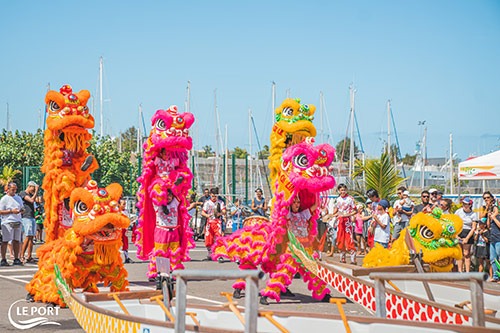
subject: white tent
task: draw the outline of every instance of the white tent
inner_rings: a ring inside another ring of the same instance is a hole
[[[463,162],[459,163],[458,170],[458,176],[459,180],[500,180],[500,150],[497,151],[492,153],[467,160]]]

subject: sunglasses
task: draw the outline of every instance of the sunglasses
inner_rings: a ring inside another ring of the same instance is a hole
[[[493,197],[489,196],[484,196],[483,199],[490,199]]]
[[[437,196],[437,193],[435,192],[430,195],[434,196]]]
[[[429,198],[429,195],[423,195],[420,197],[425,198]]]

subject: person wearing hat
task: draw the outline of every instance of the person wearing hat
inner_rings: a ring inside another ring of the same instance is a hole
[[[487,218],[482,218],[476,221],[478,227],[475,232],[475,250],[474,254],[478,261],[478,272],[484,272],[488,262],[489,258],[489,244],[490,232],[487,226]],[[490,264],[490,277],[492,274],[492,268]]]
[[[373,221],[371,227],[374,231],[374,242],[379,244],[385,248],[387,248],[389,243],[390,237],[390,218],[387,210],[390,206],[389,202],[385,199],[381,199],[378,203],[376,210],[373,215]]]
[[[432,208],[440,206],[439,205],[438,192],[440,191],[436,190],[438,189],[433,188],[429,189],[430,199],[430,204],[432,207]]]
[[[36,228],[35,211],[34,204],[38,193],[39,187],[37,183],[33,181],[29,181],[25,190],[20,192],[19,196],[23,199],[24,210],[22,214],[22,221],[25,238],[22,247],[20,256],[22,261],[29,263],[34,263],[35,261],[32,255],[33,251],[34,237],[36,232]],[[24,257],[27,251],[27,258]]]
[[[251,208],[253,212],[255,215],[266,216],[267,207],[267,203],[264,197],[263,198],[263,193],[262,189],[258,188],[255,191],[256,195],[253,199],[251,204]]]
[[[463,223],[463,228],[461,232],[458,237],[459,243],[462,250],[463,259],[457,260],[457,264],[458,272],[470,272],[471,264],[471,250],[474,243],[474,233],[477,227],[477,223],[478,217],[477,213],[472,210],[473,202],[470,197],[466,197],[462,199],[462,207],[458,209],[455,213],[457,215],[462,219]]]

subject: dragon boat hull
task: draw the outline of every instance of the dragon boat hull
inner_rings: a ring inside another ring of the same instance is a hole
[[[124,313],[119,304],[106,293],[97,294],[73,293],[69,295],[69,307],[75,315],[77,321],[86,332],[110,331],[129,332],[175,332],[175,324],[167,320],[164,312],[158,304],[149,300],[152,295],[159,295],[160,292],[150,291],[118,292],[122,304],[132,315]],[[394,333],[404,331],[408,333],[415,332],[465,332],[470,331],[470,327],[455,325],[431,323],[418,323],[401,320],[383,319],[370,317],[346,316],[350,331],[354,333],[369,332],[377,332]],[[188,305],[186,313],[194,313],[198,324],[190,317],[186,316],[186,327],[185,332],[242,332],[246,329],[236,316],[226,308],[219,306]],[[290,332],[299,332],[322,331],[326,328],[333,332],[344,332],[346,328],[340,315],[327,315],[298,312],[273,311],[271,316],[277,323]],[[258,319],[257,332],[280,332],[282,331],[261,314]],[[475,328],[475,333],[492,332],[488,328]],[[173,307],[172,313],[177,312]]]
[[[466,308],[458,307],[459,304],[470,304],[471,293],[468,285],[459,283],[441,282],[428,282],[435,301],[428,300],[423,282],[407,281],[392,281],[386,290],[386,308],[387,318],[391,319],[443,323],[457,325],[473,325],[472,312]],[[361,305],[372,313],[376,313],[375,284],[369,278],[367,273],[370,269],[350,267],[342,264],[334,265],[328,263],[318,262],[316,273],[320,278],[352,301]],[[489,311],[490,315],[485,316],[485,326],[500,330],[500,318],[495,318],[496,310],[500,309],[500,292],[495,290],[483,290],[484,307],[485,311]],[[378,268],[378,272],[389,271],[400,271],[405,269],[409,272],[416,267],[408,266]]]

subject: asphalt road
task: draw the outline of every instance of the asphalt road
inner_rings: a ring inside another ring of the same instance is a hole
[[[47,308],[45,304],[39,303],[29,303],[25,301],[26,292],[24,288],[25,284],[29,282],[37,269],[37,264],[27,264],[23,266],[0,267],[0,294],[2,298],[0,305],[0,332],[18,331],[15,326],[34,318],[47,318],[52,324],[40,325],[24,330],[28,332],[83,332],[69,309]],[[311,297],[304,282],[300,279],[294,279],[290,288],[296,297],[283,298],[279,304],[269,299],[270,305],[266,306],[260,305],[260,309],[324,313],[338,313],[336,305],[318,302]],[[188,304],[222,304],[228,301],[219,292],[232,292],[232,281],[210,281],[188,282]],[[218,270],[237,270],[237,264],[230,262],[219,263],[205,260],[207,254],[203,242],[199,241],[196,248],[190,251],[191,261],[185,264],[187,269]],[[128,269],[130,286],[131,290],[142,289],[155,289],[155,284],[146,279],[147,262],[137,260],[134,247],[131,243],[130,256],[136,262],[124,265]],[[346,314],[371,316],[371,314],[359,305],[348,302],[344,307]],[[343,297],[333,290],[331,294],[334,297]],[[244,299],[239,299],[237,303],[244,307]],[[260,287],[264,286],[265,280],[260,281]]]

